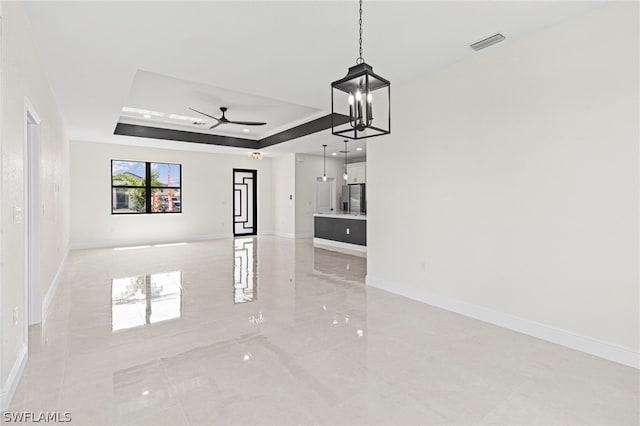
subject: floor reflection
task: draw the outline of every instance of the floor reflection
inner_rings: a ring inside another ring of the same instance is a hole
[[[29,328],[29,358],[9,410],[15,412],[72,411],[74,425],[191,425],[436,424],[478,424],[489,413],[506,413],[500,408],[515,395],[533,395],[535,399],[515,399],[515,410],[531,409],[516,418],[494,417],[484,423],[501,424],[523,423],[541,413],[538,409],[566,401],[560,418],[543,417],[547,424],[583,424],[589,419],[600,424],[638,424],[638,371],[447,312],[365,285],[366,259],[314,248],[311,239],[292,239],[268,236],[255,238],[219,239],[172,247],[131,250],[73,250],[67,263],[41,334]],[[141,271],[177,271],[138,276]],[[156,326],[145,325],[180,317]],[[260,298],[255,300],[259,275]],[[233,298],[230,293],[229,280],[234,282]]]
[[[257,244],[255,238],[236,238],[234,241],[234,304],[240,304],[250,302],[257,300],[257,289],[258,285],[257,272],[257,254],[256,256]]]
[[[343,280],[361,282],[366,273],[366,257],[344,255],[344,254],[332,251],[314,247],[313,252],[313,268],[314,272],[336,279]]]
[[[182,317],[182,271],[160,273],[112,279],[112,331],[128,329],[178,318]]]

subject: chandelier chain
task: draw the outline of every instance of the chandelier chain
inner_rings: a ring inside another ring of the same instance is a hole
[[[363,10],[362,8],[363,0],[359,0],[359,56],[355,63],[359,64],[364,63],[364,60],[362,56],[362,36],[363,32],[362,27],[362,16]]]

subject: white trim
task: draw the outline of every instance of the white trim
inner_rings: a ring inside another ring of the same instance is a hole
[[[42,121],[35,108],[29,99],[25,95],[24,100],[24,106],[25,118],[27,112],[32,116],[36,123],[37,124],[41,124]]]
[[[295,234],[291,233],[274,232],[274,235],[280,237],[295,239]]]
[[[31,179],[31,151],[28,146],[29,144],[29,126],[30,118],[34,121],[36,126],[40,125],[42,121],[35,108],[27,96],[23,97],[23,196],[22,216],[24,251],[24,276],[25,280],[24,284],[25,302],[23,306],[24,329],[23,334],[24,339],[23,344],[28,346],[28,327],[31,322],[29,317],[30,313],[34,306],[41,308],[40,299],[37,306],[33,298],[29,296],[30,290],[30,276],[32,272],[30,270],[33,266],[29,260],[34,260],[39,266],[41,258],[39,251],[35,259],[31,259],[29,251],[31,246],[29,236],[29,227],[31,220],[31,213],[29,209],[32,198],[31,188],[29,187]],[[41,299],[41,281],[34,295]],[[38,312],[36,316],[37,320],[32,323],[40,323],[42,312]],[[38,273],[38,278],[41,279],[41,275]]]
[[[314,247],[322,248],[328,250],[339,252],[345,254],[354,255],[362,257],[366,257],[367,247],[365,246],[347,243],[332,240],[317,238],[313,238],[313,243]]]
[[[367,215],[363,214],[340,213],[314,213],[313,216],[316,217],[336,218],[340,219],[359,220],[367,220]]]
[[[232,233],[226,233],[224,234],[210,234],[190,236],[181,238],[152,240],[130,240],[115,242],[103,242],[77,243],[69,245],[71,250],[97,249],[104,248],[112,248],[142,245],[157,244],[167,244],[185,242],[191,242],[208,240],[232,238],[234,237]]]
[[[0,0],[0,82],[4,80],[3,51],[2,47],[4,44],[2,35],[5,31],[2,31],[4,23],[2,17],[2,3]],[[3,355],[1,347],[0,349],[0,411],[4,411],[4,393],[2,390],[2,371],[4,368],[5,357]],[[0,299],[2,296],[2,289],[4,288],[3,275],[3,264],[4,254],[1,242],[0,240]],[[2,134],[3,126],[3,98],[4,100],[3,90],[0,83],[0,135]],[[0,195],[0,235],[2,235],[3,231],[2,221],[4,208],[5,204]],[[0,186],[4,179],[4,172],[2,164],[0,160]],[[4,158],[4,145],[0,138],[0,158]],[[5,328],[0,324],[0,342],[4,341],[2,328]],[[0,303],[0,318],[4,318],[2,303]]]
[[[43,325],[46,321],[49,313],[49,308],[57,290],[60,279],[61,274],[64,269],[69,252],[67,251],[64,256],[59,265],[59,267],[43,299],[42,304],[42,321]]]
[[[15,393],[18,384],[25,368],[28,356],[27,344],[23,344],[20,349],[17,357],[13,365],[5,384],[5,386],[0,389],[0,411],[4,411],[8,408]]]
[[[366,285],[380,289],[450,311],[544,340],[631,367],[640,369],[640,353],[632,350],[568,331],[504,313],[462,301],[432,294],[425,294],[419,291],[404,288],[394,283],[366,275]]]

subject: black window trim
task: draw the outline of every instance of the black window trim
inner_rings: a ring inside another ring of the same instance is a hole
[[[158,161],[124,160],[112,159],[110,163],[111,189],[111,215],[114,216],[127,215],[170,214],[179,214],[183,213],[182,171],[183,163],[177,163]],[[145,188],[145,205],[146,211],[136,212],[126,212],[116,213],[113,208],[114,202],[114,188]],[[126,162],[145,163],[145,186],[119,185],[113,185],[113,162]],[[180,191],[180,211],[166,212],[155,212],[151,211],[151,201],[152,189],[172,189]],[[150,177],[151,175],[151,164],[161,164],[180,165],[180,186],[165,186],[167,187],[152,186]]]

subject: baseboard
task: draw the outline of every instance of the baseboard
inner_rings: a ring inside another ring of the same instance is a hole
[[[339,252],[344,254],[353,255],[361,257],[366,257],[367,247],[359,245],[324,239],[318,238],[313,238],[313,243],[314,247],[316,247],[328,250]]]
[[[25,368],[28,356],[27,344],[23,344],[13,365],[6,382],[0,389],[0,411],[5,411],[9,406],[14,395],[19,382]]]
[[[64,269],[69,252],[67,251],[59,265],[58,269],[43,299],[42,304],[42,323],[45,323],[49,312],[49,308],[57,290],[60,279],[61,274]]]
[[[226,233],[224,234],[210,234],[186,236],[182,238],[149,240],[133,240],[113,242],[74,243],[70,245],[71,250],[97,249],[104,248],[111,248],[143,245],[168,244],[184,242],[199,241],[211,240],[218,239],[233,238],[233,233]]]
[[[550,326],[526,319],[514,316],[469,303],[432,294],[427,294],[409,289],[405,289],[391,282],[375,278],[368,275],[365,280],[367,285],[466,316],[570,348],[634,368],[640,369],[640,353],[632,350],[568,331]]]
[[[289,238],[293,239],[297,236],[294,235],[296,234],[290,233],[274,232],[274,235],[280,237]]]

